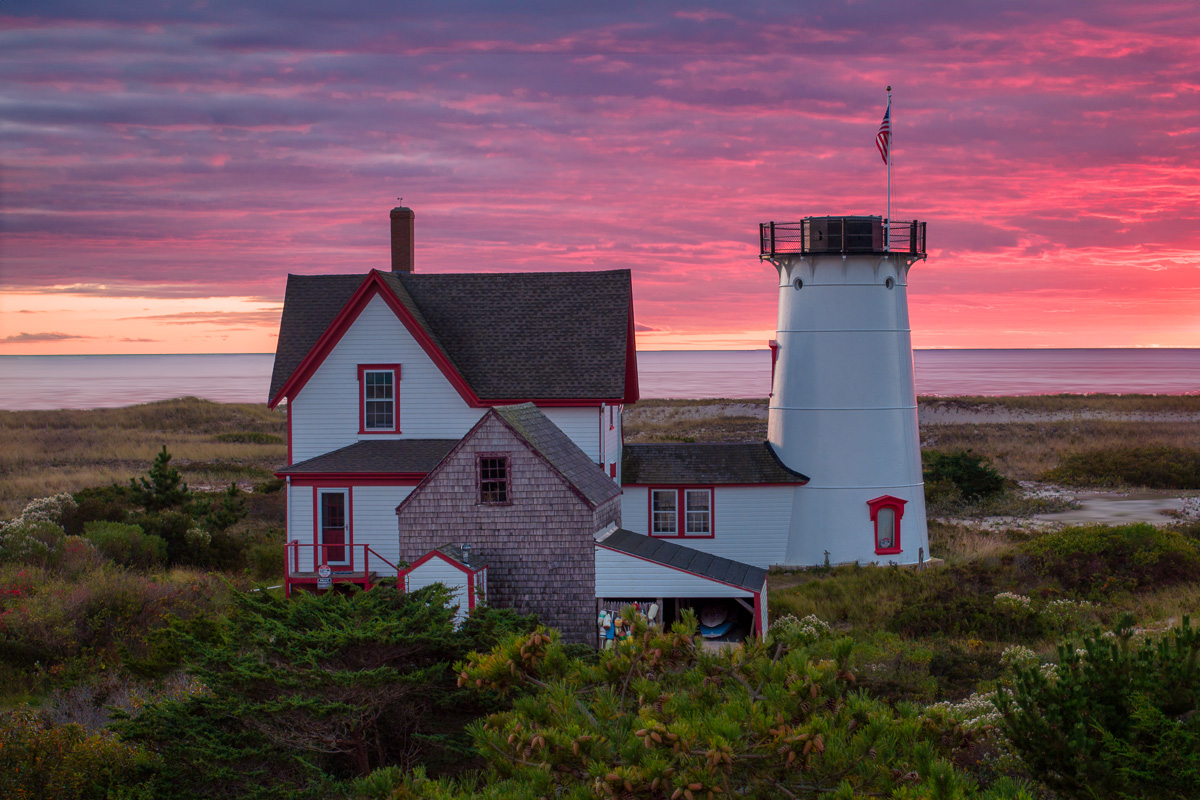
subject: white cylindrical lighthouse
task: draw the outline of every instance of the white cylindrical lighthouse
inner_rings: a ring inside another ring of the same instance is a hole
[[[774,370],[767,439],[785,465],[811,478],[795,492],[785,564],[794,566],[849,562],[910,564],[929,557],[907,297],[907,275],[912,263],[925,258],[924,222],[887,223],[881,217],[809,217],[798,223],[766,223],[760,227],[761,257],[776,266],[780,277],[777,337],[773,345]]]

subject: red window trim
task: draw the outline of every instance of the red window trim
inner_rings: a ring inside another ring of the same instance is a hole
[[[779,349],[779,344],[777,340],[772,339],[767,342],[771,352],[771,385],[772,389],[768,396],[773,398],[773,392],[775,375]]]
[[[870,518],[873,524],[875,543],[875,554],[880,555],[898,554],[902,552],[901,539],[901,522],[907,501],[890,495],[885,495],[867,501],[870,512]],[[893,533],[893,546],[889,548],[880,548],[879,543],[878,512],[881,508],[892,508],[895,513],[895,527]]]
[[[346,498],[346,535],[347,565],[339,563],[333,566],[347,566],[349,570],[354,571],[353,522],[353,486],[328,486],[314,485],[312,489],[313,499],[313,525],[314,567],[326,560],[322,558],[323,551],[319,546],[321,542],[321,528],[320,497],[322,492],[342,492]]]
[[[654,538],[701,539],[708,539],[715,538],[715,487],[710,485],[656,485],[647,487],[648,518],[647,535]],[[705,534],[686,534],[686,492],[690,490],[707,490],[709,494],[709,532]],[[676,532],[673,534],[655,533],[653,522],[654,506],[653,501],[654,491],[676,491]]]
[[[400,400],[399,395],[401,375],[401,364],[359,364],[357,368],[358,386],[359,419],[360,423],[359,434],[400,434]],[[389,371],[393,372],[393,427],[389,429],[366,429],[365,424],[365,375],[367,371],[376,372],[382,372]]]
[[[492,452],[477,452],[476,457],[476,482],[475,489],[476,505],[497,506],[513,506],[512,477],[512,461],[510,453]],[[486,502],[481,499],[482,485],[482,462],[484,458],[491,459],[503,459],[505,463],[506,501],[501,502]]]

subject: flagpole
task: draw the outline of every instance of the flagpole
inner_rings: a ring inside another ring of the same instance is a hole
[[[889,144],[887,152],[887,217],[885,223],[885,252],[890,252],[890,229],[892,212],[891,211],[891,183],[892,155],[894,151],[894,124],[889,124]],[[891,86],[887,85],[887,105],[889,120],[890,121]]]

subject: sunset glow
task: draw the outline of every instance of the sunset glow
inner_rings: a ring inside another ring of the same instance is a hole
[[[134,0],[118,4],[51,2],[0,6],[0,145],[3,155],[0,354],[273,352],[286,274],[388,270],[388,211],[401,197],[416,213],[418,272],[633,269],[639,346],[645,349],[762,349],[775,326],[775,273],[757,258],[757,223],[825,214],[884,214],[885,170],[874,143],[889,83],[893,85],[894,218],[928,221],[929,260],[912,268],[909,296],[915,347],[1199,347],[1200,325],[1200,12],[1195,2],[935,2],[606,4],[602,10],[564,4],[319,2],[169,4]]]

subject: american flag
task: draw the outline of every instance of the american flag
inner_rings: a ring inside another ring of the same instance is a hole
[[[877,146],[884,163],[887,164],[889,159],[890,129],[890,100],[877,133]]]

